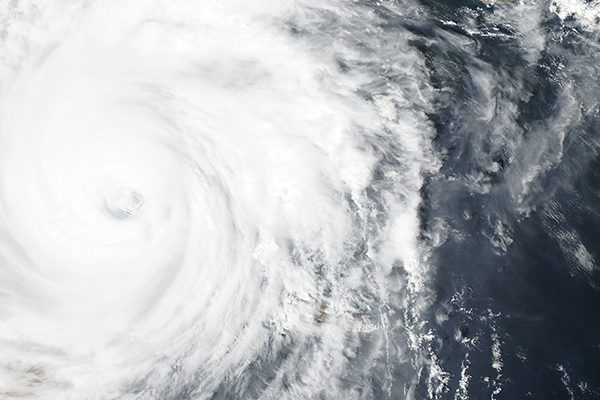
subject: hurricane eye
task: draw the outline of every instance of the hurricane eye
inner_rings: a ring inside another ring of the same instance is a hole
[[[124,189],[116,192],[104,198],[104,202],[103,207],[108,216],[117,219],[122,220],[134,217],[141,213],[144,205],[144,199],[141,194],[131,190]]]

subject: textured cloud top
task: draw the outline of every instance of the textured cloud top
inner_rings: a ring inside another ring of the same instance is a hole
[[[0,0],[0,399],[62,400],[321,399],[452,399],[600,399],[600,306],[600,202],[600,102],[599,1],[359,0]]]
[[[388,313],[423,287],[423,255],[417,244],[419,191],[423,172],[437,165],[427,145],[431,131],[424,115],[429,88],[416,86],[423,72],[420,59],[406,47],[406,36],[398,33],[393,44],[370,38],[369,26],[379,18],[366,9],[363,16],[342,4],[263,1],[251,4],[230,0],[223,2],[156,1],[114,2],[3,2],[4,24],[0,145],[1,244],[0,387],[4,397],[52,399],[133,398],[277,398],[352,397],[372,368],[381,369],[382,390],[392,391],[392,374],[413,375],[406,334],[400,342],[394,331],[403,330]],[[366,63],[393,70],[405,78],[389,84]],[[347,39],[347,29],[355,29],[362,25],[367,45]],[[394,264],[404,265],[409,276],[397,276],[391,286],[388,277]],[[385,49],[407,53],[402,62],[385,61]],[[406,367],[388,361],[391,356],[406,358]]]

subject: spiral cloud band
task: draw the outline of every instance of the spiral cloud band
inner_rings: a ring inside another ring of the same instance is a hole
[[[408,44],[410,33],[399,30],[377,35],[378,14],[358,3],[289,1],[44,1],[1,1],[0,140],[0,397],[44,399],[337,398],[408,394],[421,364],[420,312],[427,304],[427,249],[418,245],[420,190],[425,175],[438,166],[429,146],[432,130],[426,117],[431,89],[426,83],[423,60]]]

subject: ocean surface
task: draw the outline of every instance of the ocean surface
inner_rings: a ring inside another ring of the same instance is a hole
[[[0,0],[0,399],[69,400],[307,399],[600,400],[600,2],[596,0],[505,1],[225,0]]]

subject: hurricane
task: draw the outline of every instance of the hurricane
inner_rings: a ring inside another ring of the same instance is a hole
[[[600,397],[599,238],[600,5],[595,1],[361,0],[120,0],[0,0],[0,399],[141,399],[594,399]]]

